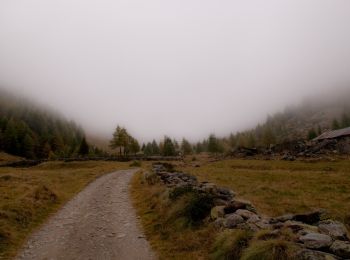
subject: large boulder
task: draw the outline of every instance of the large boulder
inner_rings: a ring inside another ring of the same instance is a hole
[[[347,230],[344,224],[341,223],[337,221],[329,220],[324,220],[326,221],[321,221],[318,226],[320,232],[331,236],[333,239],[338,240],[348,240]]]
[[[346,241],[344,241],[336,240],[332,245],[330,249],[332,253],[336,254],[336,255],[341,257],[343,258],[350,259],[350,242]]]
[[[226,215],[225,218],[224,226],[227,228],[231,229],[236,227],[240,224],[244,222],[244,220],[240,215],[233,213],[232,214]]]
[[[300,241],[303,242],[306,247],[310,249],[324,249],[329,248],[332,244],[333,241],[332,240],[330,236],[324,234],[316,233],[307,233],[307,234],[300,237],[299,238]]]

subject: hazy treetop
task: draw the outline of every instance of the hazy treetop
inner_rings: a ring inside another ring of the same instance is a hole
[[[125,125],[135,137],[149,140],[153,137],[160,137],[165,134],[176,137],[200,138],[214,132],[219,135],[251,126],[272,112],[299,101],[304,97],[339,87],[350,87],[350,0],[250,0],[246,1],[228,0],[217,1],[199,0],[51,0],[2,0],[0,6],[0,86],[14,90],[51,105],[81,123],[84,127],[101,134],[111,134],[117,124]]]

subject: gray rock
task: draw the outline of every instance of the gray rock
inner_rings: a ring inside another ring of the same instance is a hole
[[[225,219],[223,218],[217,218],[214,222],[214,226],[217,228],[223,228],[225,225]]]
[[[272,224],[280,222],[285,222],[293,219],[294,217],[294,215],[292,214],[288,214],[280,216],[270,219],[272,220],[270,221]]]
[[[233,213],[238,210],[241,209],[245,209],[254,212],[256,212],[256,210],[251,203],[251,202],[244,200],[236,199],[232,199],[225,209],[225,213],[228,214]]]
[[[330,254],[323,252],[306,249],[302,249],[295,255],[295,259],[302,260],[335,260],[339,259],[339,258],[331,254]]]
[[[235,194],[232,190],[225,188],[221,187],[217,187],[217,192],[226,196],[230,196],[232,199],[235,195]]]
[[[217,186],[213,183],[202,183],[201,186],[201,190],[208,193],[215,193],[217,188]]]
[[[342,241],[336,240],[332,245],[330,249],[332,253],[336,254],[338,256],[348,259],[350,258],[350,242],[346,241]]]
[[[322,233],[329,235],[334,239],[339,240],[348,240],[347,231],[345,225],[337,221],[329,220],[324,220],[326,221],[321,221],[319,224],[319,231]]]
[[[262,219],[257,215],[252,215],[247,221],[247,223],[253,223],[253,224],[258,222]]]
[[[224,226],[227,228],[231,229],[237,227],[237,225],[238,225],[244,222],[244,220],[241,216],[234,213],[232,214],[226,215],[225,218]]]
[[[329,248],[332,244],[332,240],[330,236],[324,234],[316,233],[307,233],[307,234],[300,237],[299,238],[300,241],[303,242],[306,247],[310,249],[322,249]]]
[[[249,219],[254,216],[258,216],[256,214],[248,210],[242,209],[240,209],[236,211],[235,214],[237,214],[244,218],[245,219]]]
[[[262,218],[258,221],[255,223],[254,223],[258,228],[263,229],[271,229],[272,227],[272,225],[270,223],[270,219],[265,217],[263,218]]]

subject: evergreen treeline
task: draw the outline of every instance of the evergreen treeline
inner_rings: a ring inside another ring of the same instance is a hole
[[[0,90],[0,149],[7,153],[32,159],[38,159],[76,156],[80,154],[85,156],[91,152],[102,152],[97,149],[88,145],[85,139],[83,130],[73,122],[70,122],[53,112],[51,112],[25,100],[20,99],[6,92]]]

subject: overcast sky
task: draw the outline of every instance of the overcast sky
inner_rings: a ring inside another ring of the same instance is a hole
[[[117,124],[125,125],[136,137],[145,140],[161,137],[165,134],[178,138],[185,136],[193,140],[206,136],[212,132],[221,135],[253,126],[268,114],[281,110],[287,105],[298,103],[305,97],[341,86],[350,87],[350,0],[345,0],[176,0],[0,0],[0,85],[50,105],[81,124],[86,130],[109,136]]]

